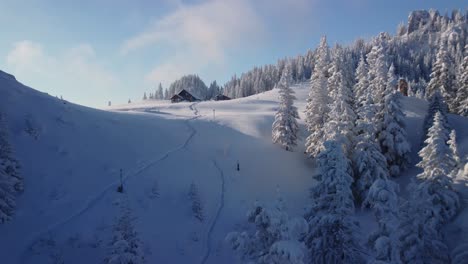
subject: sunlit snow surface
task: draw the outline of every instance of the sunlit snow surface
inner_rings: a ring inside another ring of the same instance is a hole
[[[68,103],[26,87],[0,71],[0,108],[7,116],[11,138],[25,178],[25,192],[18,198],[17,211],[12,221],[0,226],[0,263],[65,263],[101,263],[106,256],[116,218],[120,216],[119,203],[128,198],[136,229],[143,244],[147,263],[238,263],[236,257],[223,240],[228,232],[241,229],[245,224],[246,212],[255,201],[268,202],[282,196],[291,215],[301,215],[309,202],[309,189],[314,183],[311,176],[316,172],[310,160],[305,159],[303,144],[306,133],[303,123],[305,103],[308,92],[307,84],[294,86],[301,118],[301,141],[295,152],[287,152],[271,143],[271,126],[278,101],[276,90],[245,98],[228,101],[172,104],[165,101],[148,101],[110,107],[103,110],[96,110]],[[405,97],[403,104],[407,119],[408,131],[414,154],[420,148],[422,124],[427,105],[423,100]],[[451,115],[450,121],[457,130],[460,152],[464,156],[468,151],[468,119]],[[203,207],[204,221],[200,222],[192,214],[188,193],[191,182],[197,184]],[[468,231],[467,214],[465,209],[446,233],[458,243]],[[370,232],[372,220],[369,213],[357,210],[364,234]],[[420,170],[411,168],[398,181],[405,186]],[[123,172],[125,194],[116,193],[121,168]],[[27,133],[25,127],[34,127],[34,132]],[[458,188],[466,194],[466,187],[459,184]],[[156,184],[159,195],[153,195]],[[235,170],[239,161],[240,171]]]

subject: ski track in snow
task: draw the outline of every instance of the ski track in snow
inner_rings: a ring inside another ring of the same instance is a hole
[[[219,167],[215,159],[212,160],[214,166],[219,172],[220,177],[221,181],[221,188],[220,201],[219,206],[216,212],[214,219],[213,219],[206,236],[207,240],[206,241],[206,251],[201,261],[201,264],[205,264],[208,259],[211,253],[212,248],[211,241],[211,237],[215,226],[219,219],[221,212],[222,211],[224,207],[225,185],[225,181],[224,174],[223,170]]]
[[[225,186],[225,182],[224,173],[217,163],[215,159],[211,159],[214,166],[218,171],[221,182],[221,189],[220,196],[219,205],[214,216],[211,221],[211,223],[205,236],[205,241],[206,245],[204,247],[205,253],[202,258],[200,263],[205,264],[210,256],[212,249],[212,238],[213,231],[219,219],[222,210],[223,210],[224,206]],[[200,117],[199,111],[196,107],[196,103],[192,103],[189,107],[193,112],[196,117]],[[196,129],[189,124],[188,124],[195,132],[196,134]]]
[[[108,185],[97,194],[86,202],[84,206],[66,218],[59,221],[32,235],[32,238],[29,239],[21,256],[21,263],[25,263],[25,260],[29,257],[28,252],[34,245],[38,241],[45,235],[52,232],[57,229],[67,224],[73,220],[81,216],[95,205],[104,198],[107,193],[111,190],[116,188],[119,184],[121,180],[116,180]],[[194,112],[196,116],[188,119],[184,120],[184,123],[191,131],[189,135],[183,144],[167,152],[158,158],[154,160],[148,162],[136,168],[132,171],[130,173],[126,173],[123,177],[123,181],[125,182],[129,179],[135,177],[151,167],[154,166],[168,158],[172,154],[178,151],[186,148],[197,132],[194,127],[189,124],[189,122],[196,119],[200,117],[198,114],[198,110],[194,110],[193,108],[196,103],[189,106]]]

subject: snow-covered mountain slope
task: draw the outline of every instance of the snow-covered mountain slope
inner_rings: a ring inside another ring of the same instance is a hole
[[[204,260],[208,263],[230,262],[235,258],[224,242],[225,234],[244,221],[245,212],[256,200],[269,201],[281,195],[287,199],[290,211],[300,215],[308,194],[308,189],[312,184],[312,170],[300,152],[285,152],[265,139],[252,136],[253,132],[234,129],[243,119],[234,124],[227,117],[224,122],[222,111],[217,112],[216,123],[211,120],[212,113],[211,106],[191,104],[168,105],[166,113],[154,113],[154,108],[139,112],[109,112],[87,108],[62,101],[26,87],[3,73],[0,79],[0,105],[7,118],[11,139],[25,179],[25,192],[18,197],[16,212],[12,221],[0,226],[0,258],[8,263],[49,263],[61,259],[68,263],[98,263],[105,258],[122,197],[128,197],[136,230],[145,247],[145,255],[148,263],[198,263]],[[234,106],[223,110],[237,116],[249,113],[257,120],[266,119],[257,129],[265,135],[269,129],[275,102],[257,103],[250,101],[251,107],[238,112]],[[203,207],[204,221],[200,222],[192,216],[188,190],[193,181],[198,187]],[[125,195],[116,192],[119,180],[119,169],[123,169]],[[153,188],[157,183],[159,197],[154,197]],[[236,170],[237,160],[241,171]]]
[[[228,101],[172,104],[168,102],[155,101],[111,107],[106,111],[87,108],[62,101],[24,86],[11,77],[0,71],[0,109],[6,116],[15,153],[22,166],[21,172],[25,180],[25,192],[18,197],[17,209],[12,221],[0,226],[0,259],[4,263],[100,263],[106,257],[114,226],[120,214],[120,206],[128,202],[135,228],[143,245],[143,250],[147,263],[236,263],[236,257],[224,241],[226,234],[245,225],[245,213],[255,201],[268,202],[282,195],[290,215],[301,215],[309,202],[309,189],[313,184],[314,167],[304,156],[303,142],[306,132],[301,122],[301,140],[295,152],[287,152],[271,143],[271,126],[278,103],[277,90]],[[422,123],[428,105],[425,101],[414,98],[404,98],[403,104],[409,136],[413,145],[414,163],[422,136]],[[468,153],[468,119],[450,115],[450,123],[457,129],[460,151],[463,156]],[[192,182],[197,186],[202,206],[203,222],[194,217],[188,194]],[[298,107],[302,119],[308,91],[307,84],[295,86]],[[403,188],[420,170],[412,167],[398,180]],[[468,233],[466,222],[457,218],[448,233],[457,230]],[[124,171],[124,195],[117,192],[120,168]],[[366,212],[358,215],[362,224],[370,221]],[[451,235],[457,244],[464,237]],[[465,209],[459,216],[467,218]],[[240,171],[235,170],[239,161]],[[465,186],[459,189],[467,192]]]

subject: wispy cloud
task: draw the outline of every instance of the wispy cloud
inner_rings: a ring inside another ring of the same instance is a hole
[[[185,4],[180,1],[175,0],[171,3],[174,7],[173,12],[153,21],[139,33],[126,40],[121,47],[121,53],[126,55],[135,51],[149,48],[168,47],[174,54],[151,70],[146,76],[146,80],[152,82],[162,81],[167,83],[186,73],[197,73],[208,67],[224,67],[229,55],[242,54],[244,48],[251,50],[260,48],[270,40],[269,36],[279,24],[292,28],[297,27],[297,21],[309,12],[312,1],[308,0],[275,0],[271,1],[263,0],[208,0],[192,4]],[[271,20],[282,21],[270,26]]]
[[[92,46],[88,44],[80,44],[70,48],[59,54],[50,54],[45,51],[40,43],[27,40],[14,43],[12,48],[6,56],[6,62],[8,67],[21,79],[33,79],[48,80],[52,87],[46,87],[46,90],[50,91],[55,89],[62,91],[63,95],[72,100],[84,101],[83,99],[94,95],[103,97],[105,98],[109,96],[110,92],[119,86],[118,78],[111,72],[103,67],[97,58],[94,50]]]
[[[174,54],[166,61],[155,67],[147,76],[147,81],[171,81],[183,74],[190,72],[196,72],[210,65],[219,67],[225,63],[227,53],[232,52],[249,42],[252,43],[260,40],[264,32],[264,23],[259,17],[250,1],[242,0],[212,0],[193,5],[177,3],[174,11],[158,20],[153,21],[148,27],[138,34],[125,41],[120,49],[123,54],[127,54],[137,50],[150,47],[155,48],[159,46],[169,47]]]

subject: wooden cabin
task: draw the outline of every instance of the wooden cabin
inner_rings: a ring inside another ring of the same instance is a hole
[[[182,102],[187,101],[185,102],[190,102],[199,101],[199,99],[198,99],[184,89],[179,92],[179,93],[172,96],[171,98],[171,102],[173,103]]]
[[[219,94],[215,96],[214,99],[216,101],[231,100],[231,98],[222,94]]]

